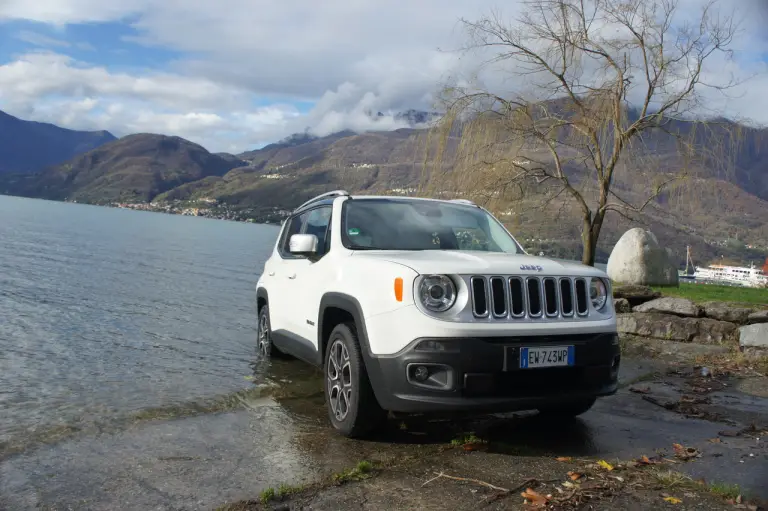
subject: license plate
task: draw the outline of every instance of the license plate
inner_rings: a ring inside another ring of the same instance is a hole
[[[548,346],[544,347],[522,347],[520,350],[520,369],[547,367],[568,366],[573,366],[575,353],[574,346]]]

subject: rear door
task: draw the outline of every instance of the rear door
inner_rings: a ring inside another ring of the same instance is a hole
[[[318,347],[317,323],[320,297],[328,288],[328,281],[334,278],[336,268],[333,267],[339,260],[334,261],[328,254],[331,246],[332,205],[325,205],[311,210],[304,227],[305,234],[314,234],[318,239],[318,254],[312,259],[305,258],[294,267],[295,276],[290,285],[294,288],[293,296],[296,313],[293,317],[292,327],[301,337],[310,341],[314,350]]]

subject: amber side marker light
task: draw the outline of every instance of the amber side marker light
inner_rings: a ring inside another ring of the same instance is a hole
[[[402,302],[403,298],[403,279],[399,277],[394,280],[394,291],[395,297],[398,302]]]

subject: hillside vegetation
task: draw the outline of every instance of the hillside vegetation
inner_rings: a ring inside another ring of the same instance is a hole
[[[241,155],[211,154],[202,147],[180,138],[146,134],[128,136],[76,157],[66,163],[34,175],[0,179],[0,192],[27,196],[94,203],[187,200],[213,198],[233,206],[263,210],[291,208],[319,193],[338,188],[370,194],[441,194],[430,175],[436,171],[427,164],[435,154],[437,142],[431,132],[423,129],[403,129],[389,132],[342,132],[320,138],[302,134]],[[676,189],[659,197],[643,214],[630,219],[610,213],[598,247],[598,259],[604,261],[613,244],[631,226],[646,225],[684,262],[686,245],[691,245],[697,265],[724,256],[741,260],[763,261],[768,243],[768,140],[764,131],[745,128],[738,140],[723,139],[724,151],[729,151],[731,163],[699,166],[694,177]],[[578,257],[580,224],[575,219],[575,204],[561,196],[541,207],[549,191],[544,185],[526,187],[524,195],[506,203],[493,200],[494,188],[472,198],[489,206],[529,248],[564,257]],[[640,166],[615,185],[626,197],[640,196],[653,177],[674,171],[677,162],[667,140],[650,138],[634,157]],[[578,183],[581,168],[567,170]],[[763,247],[752,250],[744,248],[745,243]],[[633,159],[624,162],[632,171]],[[450,159],[444,159],[443,166],[450,167]],[[447,145],[458,143],[454,136]]]

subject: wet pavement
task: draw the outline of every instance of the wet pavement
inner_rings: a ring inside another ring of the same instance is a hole
[[[616,396],[600,400],[592,410],[578,419],[553,424],[525,414],[452,421],[395,420],[376,440],[352,442],[331,432],[325,418],[318,374],[296,361],[275,362],[267,375],[272,386],[244,397],[239,410],[172,419],[135,422],[121,430],[77,436],[53,445],[34,448],[0,461],[0,509],[211,509],[223,503],[257,497],[261,490],[284,483],[297,484],[316,481],[366,459],[388,462],[409,457],[439,459],[440,453],[453,438],[470,431],[488,441],[488,455],[500,460],[514,458],[521,471],[531,470],[557,456],[627,459],[653,454],[660,448],[671,454],[674,442],[697,449],[702,457],[674,468],[707,481],[739,484],[745,493],[768,499],[768,438],[756,438],[755,434],[728,436],[752,423],[768,418],[768,399],[742,394],[733,387],[710,390],[710,406],[733,423],[707,420],[710,409],[693,409],[704,418],[692,418],[661,406],[691,387],[683,378],[665,374],[663,365],[650,361],[626,360],[621,373],[622,388]]]

